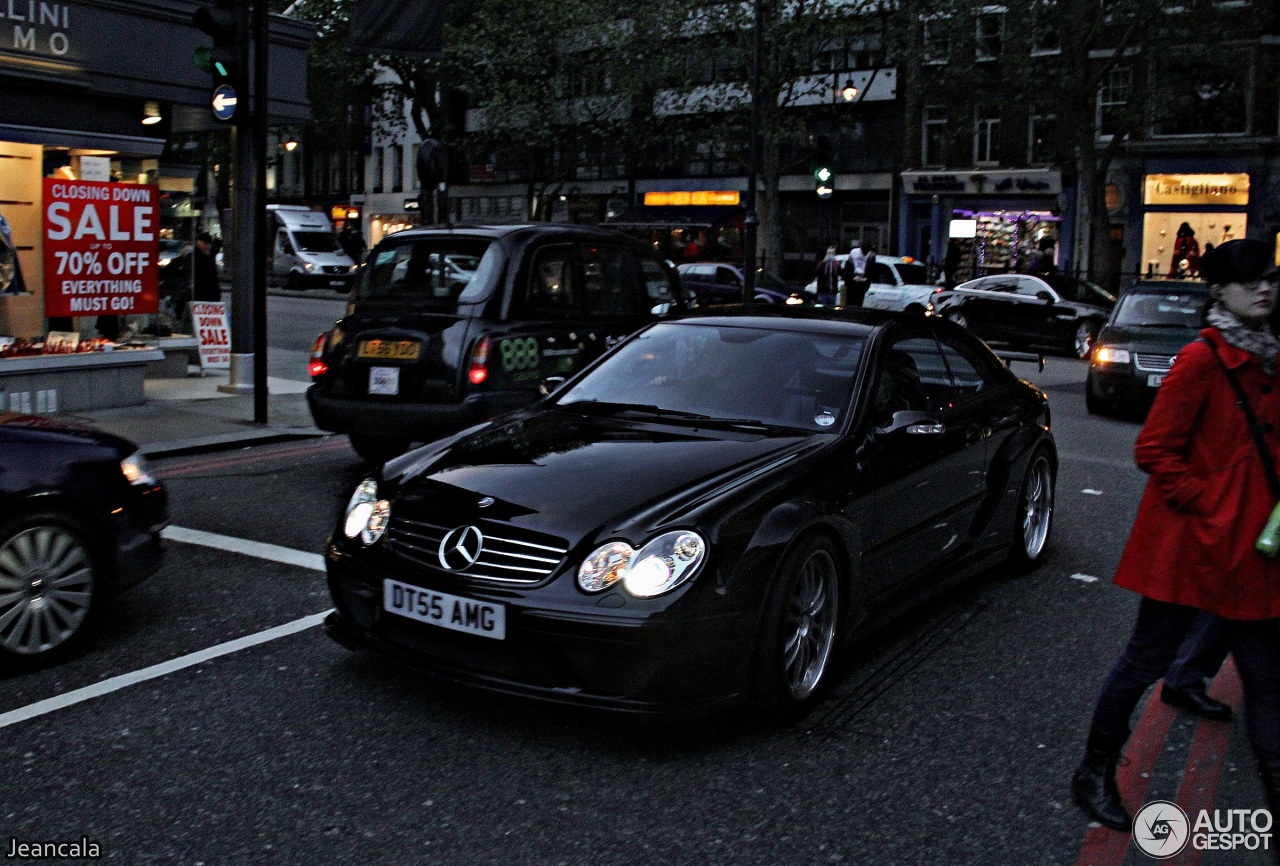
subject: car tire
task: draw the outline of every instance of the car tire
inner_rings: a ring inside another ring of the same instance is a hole
[[[303,291],[305,287],[303,285],[300,276],[295,272],[290,272],[286,281],[286,289],[292,291]]]
[[[1102,416],[1112,416],[1116,414],[1117,410],[1116,406],[1098,393],[1093,375],[1089,374],[1086,379],[1085,398],[1086,409],[1090,414]]]
[[[959,326],[967,329],[969,326],[966,316],[959,309],[945,312],[944,318]]]
[[[776,303],[776,299],[770,296],[764,295],[756,295],[753,300],[757,303],[765,303],[769,304]]]
[[[753,685],[757,704],[764,708],[786,712],[807,710],[814,703],[828,683],[837,645],[843,587],[840,560],[835,545],[823,535],[812,535],[801,539],[785,556],[769,597],[760,641],[757,646]]]
[[[1042,560],[1047,548],[1052,523],[1055,489],[1055,467],[1049,450],[1043,446],[1035,449],[1030,456],[1019,493],[1011,539],[1010,565],[1017,571],[1029,571]]]
[[[103,565],[87,529],[66,515],[51,511],[39,511],[13,518],[0,525],[0,670],[26,669],[60,660],[75,650],[92,627],[104,598]]]
[[[396,438],[388,438],[349,434],[348,438],[354,451],[369,464],[379,466],[392,459],[406,452],[411,444],[408,440]]]
[[[913,303],[904,308],[904,312],[911,314],[922,315],[926,312],[925,307],[917,303]]]
[[[1087,359],[1091,353],[1097,338],[1099,329],[1096,322],[1086,319],[1082,319],[1077,322],[1073,332],[1071,344],[1068,348],[1079,359]]]

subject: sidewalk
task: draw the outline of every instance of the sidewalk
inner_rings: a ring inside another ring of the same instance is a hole
[[[269,376],[267,424],[254,424],[254,394],[227,394],[217,390],[218,385],[228,383],[226,371],[209,372],[201,376],[197,367],[191,367],[186,379],[148,379],[145,383],[146,402],[141,405],[81,412],[59,416],[69,420],[81,421],[131,440],[149,457],[174,456],[330,435],[314,426],[305,398],[308,383]]]

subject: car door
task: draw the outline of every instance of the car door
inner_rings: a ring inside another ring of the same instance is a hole
[[[585,341],[588,359],[595,358],[652,319],[652,306],[649,302],[639,258],[634,250],[620,244],[589,242],[579,245],[581,258]]]
[[[1015,290],[1016,303],[1010,317],[1010,337],[1021,342],[1040,344],[1059,344],[1064,341],[1067,328],[1075,316],[1074,312],[1059,294],[1041,280],[1026,276],[1018,277]]]
[[[277,230],[273,253],[271,271],[277,282],[283,280],[290,272],[296,260],[295,250],[288,231],[285,227]]]
[[[885,263],[872,260],[868,265],[866,271],[869,286],[862,306],[876,309],[899,310],[903,308],[903,292],[895,272]]]
[[[510,313],[504,323],[489,334],[492,344],[490,352],[491,387],[496,390],[533,390],[544,377],[570,377],[598,352],[598,347],[587,341],[577,249],[572,242],[543,243],[526,252],[526,264],[514,289]]]
[[[897,335],[878,356],[878,368],[872,377],[871,433],[865,461],[873,480],[875,507],[874,529],[877,570],[891,587],[918,579],[960,549],[979,494],[984,456],[981,435],[971,416],[953,411],[953,384],[939,346],[931,331],[919,330]]]
[[[734,268],[718,264],[714,269],[715,294],[718,302],[727,303],[741,302],[743,289],[742,279]]]
[[[1016,316],[1016,278],[1008,275],[997,275],[985,278],[977,284],[961,291],[965,296],[962,310],[969,329],[985,339],[1008,339],[1014,330],[1010,320]]]

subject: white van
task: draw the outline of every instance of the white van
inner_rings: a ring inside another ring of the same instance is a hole
[[[328,217],[323,213],[304,206],[290,205],[267,205],[270,259],[267,281],[293,289],[327,287],[344,293],[349,290],[355,264],[342,249]]]

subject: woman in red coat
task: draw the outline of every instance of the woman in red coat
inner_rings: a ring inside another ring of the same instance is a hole
[[[1116,786],[1113,770],[1129,733],[1129,718],[1146,689],[1165,674],[1199,609],[1215,614],[1226,629],[1244,686],[1247,725],[1273,813],[1280,812],[1280,560],[1264,559],[1253,547],[1276,501],[1247,416],[1228,377],[1229,368],[1246,395],[1273,463],[1280,466],[1280,376],[1276,375],[1279,342],[1268,327],[1280,286],[1268,246],[1260,241],[1240,240],[1223,244],[1200,262],[1212,298],[1201,338],[1183,349],[1160,389],[1134,449],[1138,467],[1151,476],[1115,577],[1116,584],[1142,594],[1132,639],[1107,677],[1093,717],[1085,758],[1071,780],[1074,801],[1093,819],[1113,829],[1128,830],[1132,824]]]

